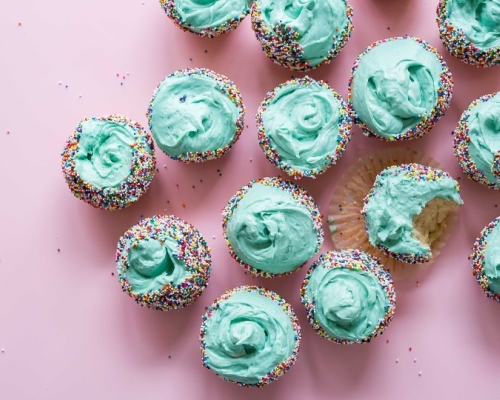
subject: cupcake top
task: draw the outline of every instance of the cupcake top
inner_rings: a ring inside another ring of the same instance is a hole
[[[461,30],[470,41],[480,50],[485,50],[495,47],[500,47],[500,0],[446,0],[447,17],[452,24]]]
[[[259,276],[268,277],[277,276],[293,272],[301,266],[319,250],[323,241],[323,233],[321,225],[321,217],[318,209],[312,198],[302,189],[296,185],[278,178],[266,178],[253,181],[238,191],[223,211],[223,233],[232,255],[244,268]]]
[[[256,0],[252,8],[252,23],[258,39],[271,51],[273,60],[279,64],[294,70],[305,70],[317,67],[335,57],[348,40],[352,29],[352,9],[345,0],[334,0],[297,2],[290,0]]]
[[[500,227],[499,229],[500,216],[485,227],[482,231],[479,237],[474,244],[472,258],[473,272],[479,284],[483,289],[488,297],[500,302]]]
[[[323,255],[310,267],[301,290],[301,298],[306,308],[309,320],[315,329],[324,337],[337,343],[346,344],[368,342],[373,338],[381,334],[391,321],[394,313],[396,297],[391,277],[376,258],[358,250],[330,251]]]
[[[447,172],[418,164],[404,164],[388,167],[378,174],[371,190],[365,198],[362,211],[369,240],[372,245],[383,249],[393,256],[407,262],[426,262],[432,255],[430,247],[416,238],[414,234],[414,217],[420,214],[425,206],[433,199],[439,198],[453,202],[460,205],[462,201],[460,197],[458,184]]]
[[[239,384],[243,386],[263,386],[273,381],[286,372],[295,361],[298,355],[301,336],[299,322],[290,305],[274,292],[254,286],[242,286],[226,292],[209,307],[204,315],[200,336],[203,365],[212,370],[225,379]]]
[[[471,178],[492,188],[496,189],[500,188],[500,92],[484,96],[474,101],[463,113],[458,126],[455,132],[455,153],[459,162],[464,170]]]
[[[130,294],[139,304],[150,307],[167,310],[184,306],[195,300],[207,284],[211,266],[210,250],[203,238],[193,226],[173,216],[155,216],[142,221],[125,232],[119,241],[116,260],[119,280],[124,290]]]
[[[155,158],[152,138],[138,123],[120,115],[110,115],[101,117],[85,118],[79,123],[75,131],[68,140],[62,155],[62,168],[67,182],[74,195],[97,208],[112,210],[126,207],[139,198],[147,189],[154,175]]]
[[[267,94],[258,111],[256,120],[259,136],[259,142],[268,159],[290,175],[298,178],[304,176],[312,177],[325,171],[330,165],[334,164],[343,152],[351,136],[352,121],[347,106],[341,97],[324,82],[307,77],[288,81]]]
[[[167,155],[176,160],[188,162],[199,162],[217,158],[225,154],[239,137],[243,128],[243,122],[245,110],[238,88],[229,79],[210,70],[204,69],[187,69],[177,71],[167,77],[158,86],[151,101],[147,114],[150,128],[157,144]]]
[[[181,28],[206,37],[213,37],[236,28],[243,18],[249,13],[251,0],[217,0],[209,2],[202,2],[190,0],[160,0],[161,5],[165,11],[174,21]]]
[[[408,37],[398,37],[376,42],[368,47],[358,58],[353,68],[349,89],[349,99],[354,109],[357,122],[368,136],[374,135],[385,140],[401,140],[422,136],[444,112],[451,98],[451,77],[444,61],[433,47],[419,39]],[[450,88],[444,88],[444,84],[450,86]]]

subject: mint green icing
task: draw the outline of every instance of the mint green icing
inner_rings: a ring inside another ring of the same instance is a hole
[[[428,257],[432,255],[430,247],[426,244],[422,243],[414,236],[413,217],[420,214],[425,205],[434,198],[440,198],[462,204],[456,181],[448,175],[442,175],[441,171],[435,169],[436,173],[441,172],[440,176],[431,180],[420,174],[418,170],[409,171],[398,166],[394,166],[386,169],[379,174],[375,180],[374,187],[365,201],[365,205],[362,211],[364,215],[369,240],[372,245],[376,246],[380,245],[385,247],[390,251],[397,254],[408,254]],[[420,166],[431,171],[431,168]]]
[[[86,121],[81,121],[81,130],[78,148],[75,157],[75,169],[79,176],[82,180],[91,184],[98,188],[115,188],[120,186],[125,179],[131,174],[133,154],[132,145],[135,141],[133,129],[127,125],[123,125],[112,121],[104,120],[91,119]]]
[[[471,159],[479,170],[483,173],[489,182],[495,184],[500,188],[500,172],[498,169],[500,157],[500,93],[497,94],[486,101],[478,103],[469,110],[469,116],[467,119],[468,135],[470,139],[468,146],[468,152]]]
[[[189,25],[189,29],[195,32],[199,32],[208,28],[216,28],[225,24],[232,19],[236,19],[246,15],[249,11],[252,0],[174,0],[176,9],[181,19],[185,24]]]
[[[376,276],[361,269],[337,268],[331,268],[330,262],[316,266],[310,277],[306,289],[306,295],[310,301],[314,301],[315,305],[314,318],[328,335],[339,340],[360,341],[373,333],[385,316],[389,303],[387,293],[381,285]]]
[[[249,189],[239,201],[227,223],[226,230],[227,237],[234,252],[241,261],[259,270],[274,274],[290,272],[296,269],[314,255],[317,249],[318,241],[310,211],[303,205],[297,202],[288,191],[279,188],[256,183]]]
[[[155,239],[143,239],[136,242],[129,242],[128,247],[129,248],[127,278],[134,293],[142,293],[159,290],[166,284],[178,285],[189,275],[184,262],[179,259],[177,255],[179,251],[177,241],[167,236],[163,242]]]
[[[153,135],[158,146],[169,156],[176,157],[189,152],[197,152],[214,151],[230,144],[234,140],[237,128],[236,123],[239,114],[239,110],[235,103],[218,87],[217,81],[208,76],[193,74],[181,74],[170,76],[161,83],[151,104],[150,124]]]
[[[412,39],[399,38],[381,43],[372,48],[360,59],[352,81],[351,94],[353,106],[359,119],[375,133],[386,138],[390,138],[402,133],[411,128],[430,115],[437,102],[437,93],[441,78],[442,66],[436,54],[425,49],[423,45]]]
[[[278,31],[283,27],[290,27],[298,36],[294,40],[298,42],[303,50],[300,58],[304,61],[308,61],[311,66],[315,66],[319,64],[327,57],[337,41],[340,41],[347,22],[347,0],[325,0],[321,1],[311,0],[259,0],[262,21],[272,30]]]
[[[500,294],[500,229],[498,223],[486,238],[486,247],[484,255],[484,260],[483,269],[488,281],[488,285],[490,290],[495,293]]]
[[[279,364],[287,360],[293,353],[296,341],[294,329],[289,317],[277,302],[254,291],[248,292],[234,292],[230,298],[220,301],[210,317],[206,322],[204,333],[205,352],[207,359],[206,364],[217,373],[227,379],[247,384],[256,384]]]
[[[447,13],[449,20],[456,28],[461,29],[466,36],[475,46],[481,50],[486,50],[490,48],[500,46],[500,0],[447,0]]]
[[[281,161],[302,172],[317,171],[325,168],[332,162],[328,157],[334,154],[341,139],[338,126],[341,102],[333,95],[332,91],[316,82],[316,80],[306,84],[290,83],[276,89],[274,96],[267,105],[262,115],[266,134],[272,146],[280,156]]]

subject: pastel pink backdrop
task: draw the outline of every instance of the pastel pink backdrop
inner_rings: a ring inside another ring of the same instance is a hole
[[[452,175],[460,179],[465,204],[448,244],[433,266],[398,284],[395,320],[383,335],[367,345],[340,346],[324,340],[310,328],[298,295],[306,267],[285,278],[264,280],[250,277],[232,260],[222,237],[220,211],[235,191],[252,179],[281,174],[265,158],[257,143],[254,116],[266,92],[293,76],[305,76],[272,64],[264,55],[246,19],[236,31],[210,41],[181,31],[164,15],[157,0],[43,0],[4,2],[0,16],[0,223],[0,399],[173,399],[196,398],[219,399],[378,399],[499,398],[500,305],[486,298],[473,278],[468,258],[473,241],[486,224],[499,215],[500,194],[466,179],[453,156],[451,134],[463,110],[478,96],[500,90],[499,67],[481,70],[466,65],[448,55],[441,44],[435,22],[436,0],[354,0],[354,32],[347,46],[332,63],[308,74],[316,79],[324,79],[345,98],[351,66],[359,53],[374,40],[407,34],[428,40],[443,54],[455,78],[454,98],[446,115],[425,138],[403,143],[435,157]],[[60,170],[60,153],[67,137],[83,117],[119,112],[146,125],[145,113],[154,88],[170,72],[185,67],[207,67],[230,77],[240,88],[247,108],[246,128],[234,148],[222,160],[190,165],[174,162],[158,151],[158,172],[148,193],[130,208],[114,213],[97,210],[74,198],[66,186]],[[259,284],[277,291],[294,306],[302,325],[303,339],[299,359],[286,375],[264,389],[245,389],[223,381],[201,365],[198,334],[204,308],[224,291],[242,284]],[[115,245],[122,232],[145,217],[160,213],[174,214],[197,226],[212,248],[213,270],[208,288],[194,306],[170,312],[153,311],[139,307],[121,291],[114,272]],[[327,212],[329,199],[340,176],[353,161],[375,149],[396,146],[365,137],[355,127],[353,138],[340,162],[316,180],[304,179],[298,183],[310,191],[323,213]],[[328,233],[321,252],[335,248]]]

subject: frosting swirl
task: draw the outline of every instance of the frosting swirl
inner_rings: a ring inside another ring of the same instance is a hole
[[[486,50],[489,48],[500,46],[500,0],[448,0],[447,4],[448,18],[453,25],[462,30],[467,37],[475,46],[481,50]]]
[[[486,236],[486,246],[484,254],[484,262],[483,267],[485,276],[487,277],[489,290],[497,294],[500,294],[500,229],[497,223],[493,230]]]
[[[488,182],[500,187],[500,173],[499,169],[500,147],[500,93],[497,93],[486,101],[481,102],[472,107],[468,112],[469,115],[467,119],[468,133],[470,140],[468,144],[468,152],[471,159],[479,170],[484,174]]]
[[[152,100],[148,114],[151,130],[158,146],[170,157],[179,158],[187,153],[212,152],[231,145],[236,140],[237,128],[237,121],[241,110],[221,88],[215,74],[204,70],[195,70],[179,71],[169,76],[159,85]]]
[[[337,41],[340,41],[342,33],[347,24],[347,0],[327,0],[323,1],[311,0],[258,0],[262,21],[278,35],[284,37],[291,36],[300,45],[302,61],[307,61],[311,67],[317,66],[327,57]]]
[[[184,263],[176,256],[179,251],[178,244],[173,238],[165,237],[162,241],[151,238],[147,239],[131,240],[128,245],[129,250],[128,261],[129,268],[127,272],[127,278],[134,293],[142,293],[159,290],[167,283],[177,285],[183,281],[189,274]]]
[[[329,337],[342,341],[358,342],[364,340],[375,332],[385,317],[390,304],[387,292],[373,273],[362,269],[362,262],[373,263],[366,254],[354,259],[351,251],[332,252],[331,259],[319,262],[308,276],[308,282],[306,288],[306,297],[308,302],[314,304],[314,319]]]
[[[359,63],[354,71],[350,97],[357,115],[360,120],[376,134],[386,138],[397,137],[413,127],[425,118],[430,117],[437,102],[437,96],[440,86],[442,66],[437,56],[424,48],[422,44],[411,38],[395,38],[397,39],[381,42],[368,49],[364,55],[359,59]]]
[[[205,362],[208,367],[226,379],[246,384],[257,384],[280,364],[288,361],[294,352],[298,338],[290,317],[277,302],[255,290],[233,291],[230,296],[218,301],[217,306],[209,310],[210,316],[204,323],[202,330],[204,334],[204,344]]]
[[[292,81],[277,88],[272,94],[269,101],[262,105],[262,118],[264,132],[271,146],[279,155],[280,161],[301,172],[322,171],[337,158],[336,149],[343,138],[339,133],[340,110],[343,106],[340,100],[334,96],[334,91],[309,78],[303,82]]]
[[[131,174],[132,166],[133,152],[132,145],[135,141],[134,136],[134,131],[127,125],[108,120],[103,120],[92,119],[81,122],[81,133],[77,152],[75,156],[75,168],[81,179],[99,188],[106,188],[119,187],[122,183]]]
[[[227,222],[226,229],[227,238],[234,252],[240,261],[256,269],[273,274],[279,274],[293,271],[314,255],[318,247],[317,231],[312,220],[311,211],[296,201],[288,191],[256,182],[242,197]]]
[[[208,28],[216,28],[225,24],[230,20],[240,18],[249,12],[250,0],[175,0],[175,7],[183,23],[188,26],[190,30],[198,33]]]
[[[378,174],[373,187],[365,199],[365,204],[362,210],[365,220],[369,240],[372,245],[387,248],[391,253],[401,254],[420,255],[426,257],[431,256],[431,248],[426,244],[419,241],[414,234],[413,217],[421,213],[426,204],[435,198],[440,198],[462,204],[457,183],[453,178],[443,171],[417,164],[402,164],[404,165],[388,167]]]

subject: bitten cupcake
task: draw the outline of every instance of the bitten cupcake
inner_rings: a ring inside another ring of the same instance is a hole
[[[472,102],[462,115],[454,134],[454,149],[457,160],[464,171],[471,179],[481,183],[493,189],[500,189],[500,92],[496,92],[479,98]]]
[[[437,9],[437,21],[441,40],[450,54],[468,64],[480,67],[489,67],[500,63],[500,0],[440,0]]]
[[[274,62],[292,70],[306,71],[327,63],[337,56],[349,39],[352,29],[352,9],[346,0],[335,0],[295,2],[288,0],[273,1],[269,0],[256,0],[253,4],[251,10],[252,27],[266,55]]]
[[[313,177],[322,173],[339,159],[351,137],[352,120],[346,104],[338,93],[333,90],[324,82],[305,77],[288,81],[267,94],[259,108],[256,119],[259,139],[259,143],[269,161],[294,178]]]
[[[372,188],[365,198],[364,206],[361,212],[365,219],[365,223],[370,243],[385,252],[390,256],[408,263],[420,263],[427,262],[432,256],[431,245],[433,241],[439,238],[445,227],[445,221],[447,214],[463,203],[459,193],[459,185],[448,173],[419,164],[403,164],[387,168],[378,175]]]
[[[170,19],[179,27],[185,31],[191,32],[203,37],[207,37],[211,38],[235,29],[250,11],[251,0],[218,0],[207,2],[202,2],[190,0],[160,0],[161,6]]]
[[[391,276],[383,267],[377,259],[370,255],[358,250],[330,251],[321,256],[310,268],[305,278],[301,291],[301,299],[306,309],[309,321],[313,327],[322,337],[340,344],[365,343],[380,335],[390,323],[394,314],[396,297]]]
[[[418,138],[427,133],[446,111],[451,100],[453,83],[451,74],[444,60],[433,46],[420,39],[409,37],[397,37],[378,41],[370,45],[358,58],[353,66],[348,91],[348,100],[354,110],[355,121],[362,129],[365,135],[389,141]]]
[[[500,216],[491,222],[481,231],[480,235],[476,240],[473,247],[472,260],[473,274],[476,278],[478,283],[488,297],[500,303],[500,227],[499,229]]]
[[[203,365],[224,379],[242,386],[250,386],[261,387],[267,385],[281,376],[294,364],[298,356],[301,337],[299,322],[291,306],[287,303],[275,292],[254,286],[242,286],[226,292],[207,308],[200,331],[200,339]]]
[[[265,277],[274,277],[288,274],[296,270],[318,252],[323,242],[323,234],[320,214],[317,206],[311,196],[295,184],[278,178],[265,178],[258,180],[252,181],[237,192],[231,199],[223,211],[223,234],[232,256],[236,260],[246,269],[255,275]]]
[[[97,208],[108,210],[114,210],[126,207],[139,199],[147,190],[154,176],[155,166],[154,146],[152,138],[138,123],[120,115],[113,115],[83,119],[69,138],[62,153],[62,168],[65,179],[72,193],[78,198]]]
[[[239,137],[243,129],[245,109],[239,90],[228,78],[207,69],[186,69],[176,71],[161,82],[155,91],[149,106],[147,114],[150,129],[158,146],[167,155],[173,159],[186,162],[200,162],[218,158],[226,154]]]
[[[126,231],[119,240],[116,256],[116,262],[119,281],[124,292],[128,293],[141,306],[165,311],[183,307],[190,304],[199,297],[207,285],[211,270],[211,261],[210,250],[205,240],[198,231],[190,224],[173,216],[154,216],[143,220]]]

